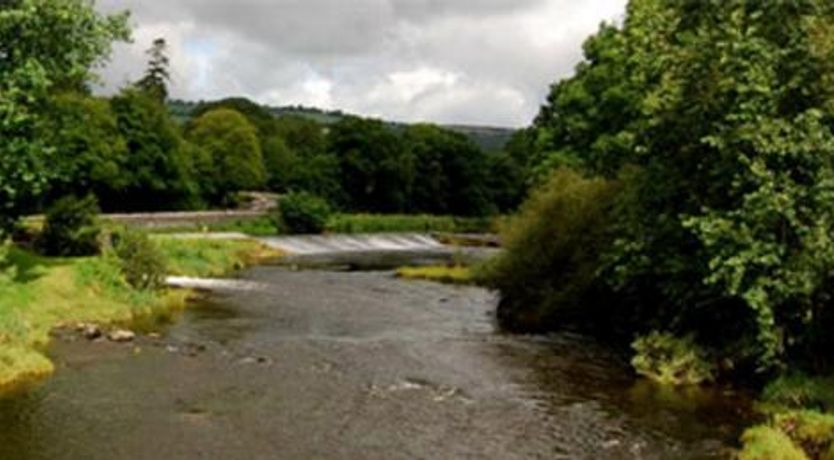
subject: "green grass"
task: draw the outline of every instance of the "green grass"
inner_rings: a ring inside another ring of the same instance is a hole
[[[389,232],[449,232],[472,233],[487,232],[492,230],[492,218],[467,218],[447,216],[415,215],[388,215],[366,214],[338,214],[331,218],[326,227],[326,231],[332,233],[366,233]]]
[[[253,240],[220,240],[167,238],[163,236],[158,236],[154,239],[167,261],[167,269],[169,274],[174,276],[211,277],[219,276],[267,258],[280,257],[282,254],[276,250],[269,249],[258,242]]]
[[[204,224],[179,225],[177,226],[148,229],[151,233],[158,234],[183,233],[206,232],[235,232],[255,236],[272,236],[277,235],[278,231],[272,218],[268,216],[264,216],[252,219],[245,219],[223,222]]]
[[[404,279],[421,280],[425,280],[450,284],[465,285],[476,284],[476,278],[472,268],[463,266],[428,266],[424,267],[405,267],[401,268],[396,271],[397,276]]]
[[[54,368],[43,352],[50,341],[50,331],[57,327],[72,326],[80,323],[123,324],[158,316],[163,317],[184,306],[188,291],[168,290],[157,292],[136,290],[127,284],[113,255],[70,259],[45,258],[12,246],[7,262],[0,270],[0,390],[4,390],[50,374]],[[167,260],[170,274],[186,276],[218,276],[263,258],[280,255],[253,241],[179,240],[157,237],[159,245]]]

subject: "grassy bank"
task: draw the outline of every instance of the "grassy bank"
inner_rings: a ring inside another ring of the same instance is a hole
[[[128,323],[136,319],[161,314],[167,314],[184,306],[188,292],[176,290],[150,291],[136,290],[126,283],[115,260],[107,256],[67,259],[42,257],[18,248],[11,248],[6,266],[0,272],[0,390],[5,390],[23,383],[49,375],[53,370],[53,365],[43,353],[49,342],[51,330],[57,327],[74,325],[83,322],[110,324]],[[216,276],[276,254],[256,242],[242,241],[169,240],[161,237],[158,242],[166,259],[170,274],[185,276]]]
[[[464,285],[473,285],[478,283],[473,268],[469,267],[456,265],[457,266],[437,266],[415,267],[404,267],[397,270],[396,275],[401,278],[415,280],[425,280],[449,284]]]

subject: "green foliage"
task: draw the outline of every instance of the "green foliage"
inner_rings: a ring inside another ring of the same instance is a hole
[[[707,359],[704,352],[698,346],[691,337],[680,338],[668,333],[654,332],[648,335],[639,338],[632,344],[635,354],[631,362],[636,371],[640,374],[665,385],[693,385],[711,381],[714,373],[713,367]]]
[[[773,425],[793,440],[794,444],[802,448],[809,458],[828,460],[834,459],[834,415],[805,410],[806,411],[791,411],[774,415]]]
[[[101,228],[97,220],[99,209],[95,196],[89,195],[81,200],[74,196],[67,196],[55,202],[47,211],[42,232],[39,238],[39,246],[45,255],[54,256],[74,257],[96,255],[100,250],[99,239]]]
[[[291,233],[298,234],[315,234],[323,232],[328,220],[332,213],[332,209],[325,199],[306,193],[291,193],[281,199],[278,206],[276,220],[279,227]]]
[[[153,239],[166,261],[167,273],[176,276],[205,277],[217,277],[242,268],[265,251],[257,241],[251,240],[184,239],[160,236]]]
[[[604,283],[597,275],[601,265],[601,251],[609,245],[613,238],[610,229],[615,203],[620,187],[617,182],[600,179],[585,179],[572,170],[562,169],[555,172],[547,184],[534,192],[532,196],[523,206],[519,215],[512,218],[502,233],[502,239],[506,251],[487,267],[487,284],[501,292],[501,300],[498,310],[498,318],[503,326],[512,330],[544,330],[575,322],[580,318],[617,321],[615,308],[605,312],[603,319],[594,310],[603,304],[590,300]]]
[[[164,38],[158,38],[153,41],[152,47],[147,52],[150,58],[148,64],[145,74],[141,80],[136,83],[136,87],[141,89],[149,95],[161,101],[165,101],[168,96],[167,82],[170,80],[170,73],[168,69],[170,61],[167,55],[167,45]]]
[[[488,232],[492,230],[492,221],[487,218],[465,218],[448,216],[379,214],[337,214],[328,220],[326,231],[334,233],[370,233],[393,232],[434,232],[475,233]]]
[[[21,0],[4,6],[0,12],[0,137],[3,141],[0,145],[0,229],[7,231],[21,213],[28,211],[34,200],[46,187],[48,179],[52,176],[51,166],[55,148],[42,136],[46,103],[49,93],[57,88],[76,89],[82,87],[92,78],[91,68],[108,56],[112,41],[127,39],[126,15],[105,16],[97,12],[90,0]]]
[[[762,401],[773,406],[794,409],[814,409],[824,411],[834,410],[834,378],[828,377],[811,377],[795,373],[777,378],[766,386],[761,397]]]
[[[88,96],[80,93],[71,92],[55,95],[49,99],[50,108],[46,122],[47,129],[45,133],[50,145],[56,146],[52,167],[56,173],[49,185],[49,195],[54,198],[74,194],[80,196],[91,193],[99,197],[110,197],[128,184],[125,172],[125,166],[128,160],[127,144],[120,134],[115,116],[107,100]]]
[[[808,458],[800,448],[793,444],[792,440],[785,434],[779,430],[771,427],[762,425],[747,430],[742,437],[742,441],[744,445],[743,449],[738,456],[738,460],[808,460]]]
[[[265,174],[261,148],[255,127],[240,113],[227,109],[218,109],[206,113],[196,120],[189,130],[188,136],[191,141],[206,152],[211,162],[212,174],[210,180],[203,179],[204,183],[211,183],[210,193],[216,200],[224,198],[232,192],[258,189],[264,184]]]
[[[406,193],[410,196],[408,207],[419,212],[441,215],[483,215],[492,211],[490,204],[490,191],[487,187],[488,164],[486,154],[467,138],[460,134],[432,125],[415,125],[406,129],[403,135],[403,142],[414,164],[413,184]]]
[[[111,99],[112,109],[116,116],[119,130],[128,148],[128,159],[122,171],[127,181],[127,186],[117,194],[103,200],[103,206],[108,209],[139,211],[182,208],[194,203],[198,191],[190,167],[197,162],[188,156],[196,153],[183,142],[182,136],[162,103],[144,92],[134,89],[126,89]]]
[[[122,274],[129,285],[138,290],[152,291],[161,289],[165,286],[166,264],[165,257],[155,243],[145,233],[135,230],[127,229],[113,235],[113,252],[118,259]]]
[[[834,47],[827,38],[834,29],[834,4],[821,0],[797,2],[666,2],[658,0],[631,0],[622,27],[606,25],[585,44],[585,59],[573,77],[555,85],[530,134],[536,181],[542,181],[555,166],[570,164],[589,176],[618,177],[623,169],[632,171],[615,223],[617,238],[603,247],[603,262],[599,267],[618,311],[628,312],[635,328],[645,330],[645,323],[671,324],[677,332],[693,333],[734,362],[766,372],[793,362],[819,371],[832,364],[820,350],[830,349],[834,313],[830,308],[834,246],[834,135],[831,122],[834,117]]]
[[[406,210],[414,175],[413,157],[409,156],[400,142],[396,134],[381,121],[349,117],[332,126],[330,136],[330,151],[338,158],[342,181],[342,185],[347,201],[343,204],[352,210],[368,212],[391,213],[401,212]]]

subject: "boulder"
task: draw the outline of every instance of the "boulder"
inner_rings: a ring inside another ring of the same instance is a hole
[[[135,333],[131,331],[127,330],[120,330],[111,331],[108,335],[108,339],[113,342],[121,343],[132,342],[135,338]]]

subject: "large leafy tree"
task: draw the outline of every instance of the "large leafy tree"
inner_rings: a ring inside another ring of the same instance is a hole
[[[264,185],[266,177],[261,148],[256,128],[241,113],[228,109],[217,109],[206,113],[196,120],[188,133],[189,139],[197,146],[203,149],[211,159],[213,174],[210,180],[213,185],[211,192],[215,200],[224,198],[228,193],[244,190],[258,189]]]
[[[57,173],[50,183],[48,189],[50,198],[59,198],[65,195],[83,196],[91,192],[106,202],[111,197],[129,184],[125,168],[128,158],[127,146],[120,133],[116,118],[107,100],[73,92],[57,95],[50,98],[45,134],[47,142],[56,149],[51,168]]]
[[[534,128],[540,172],[554,165],[574,165],[590,175],[612,175],[629,168],[622,213],[617,222],[619,239],[608,249],[602,270],[618,304],[627,306],[646,327],[667,327],[683,332],[701,332],[701,339],[738,339],[735,348],[755,357],[762,368],[770,368],[812,349],[820,349],[832,324],[831,284],[834,267],[834,91],[834,48],[830,39],[834,28],[834,3],[822,0],[779,2],[631,0],[623,27],[605,26],[586,46],[587,58],[572,79],[556,84]]]
[[[3,140],[0,144],[0,227],[7,227],[32,204],[33,200],[46,186],[50,172],[51,157],[56,151],[39,135],[48,96],[55,88],[82,88],[93,76],[91,69],[108,56],[113,41],[127,39],[126,14],[107,16],[97,13],[91,0],[16,0],[4,2],[0,5],[0,136]]]
[[[146,210],[177,209],[194,205],[197,189],[190,167],[192,162],[188,156],[190,151],[184,143],[178,127],[174,122],[163,104],[156,97],[138,89],[128,88],[111,99],[111,106],[116,118],[119,131],[127,145],[128,153],[124,171],[127,186],[109,200],[103,200],[103,204],[114,199],[121,209],[134,210]]]
[[[347,206],[357,210],[372,212],[401,212],[406,210],[414,176],[413,157],[408,154],[396,133],[381,121],[350,117],[346,117],[330,129],[330,150],[338,159],[341,172],[343,187],[348,200]]]
[[[491,191],[487,189],[488,159],[485,153],[466,136],[432,125],[415,125],[406,129],[403,135],[403,142],[408,153],[413,158],[415,179],[411,190],[410,209],[414,211],[448,215],[482,215],[491,211],[490,195]]]

